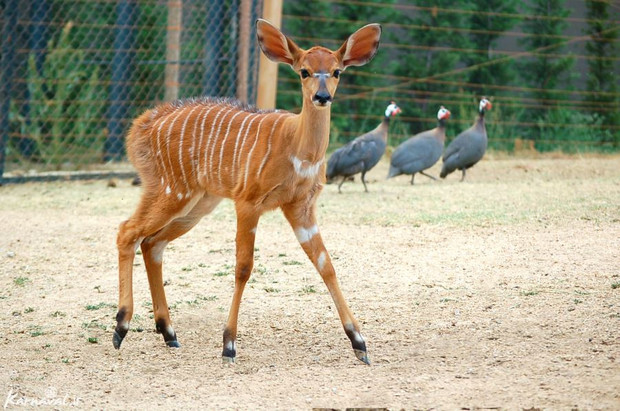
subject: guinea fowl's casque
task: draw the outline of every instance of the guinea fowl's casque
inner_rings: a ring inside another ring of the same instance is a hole
[[[457,169],[462,171],[462,177],[460,181],[465,180],[466,169],[470,168],[483,158],[488,143],[484,117],[486,111],[492,108],[490,101],[483,97],[479,104],[479,114],[476,120],[472,126],[455,137],[455,139],[449,144],[444,153],[442,169],[439,177],[444,178],[449,174]]]
[[[383,121],[373,130],[360,136],[334,152],[328,161],[326,174],[329,181],[341,175],[342,179],[338,186],[339,193],[342,185],[347,178],[356,174],[361,173],[361,179],[366,192],[368,192],[365,180],[365,174],[377,164],[384,153],[386,148],[390,118],[401,112],[400,108],[392,101],[386,109]]]
[[[388,178],[394,177],[402,174],[411,175],[411,183],[413,186],[415,174],[419,173],[435,180],[437,179],[423,171],[433,166],[439,159],[442,155],[446,133],[446,121],[450,116],[451,112],[442,105],[437,114],[438,124],[435,128],[417,134],[407,140],[399,145],[392,154]]]

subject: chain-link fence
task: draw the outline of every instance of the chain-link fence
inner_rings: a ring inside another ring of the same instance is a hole
[[[195,95],[233,96],[249,102],[255,102],[258,54],[253,23],[262,7],[262,0],[0,0],[2,11],[2,56],[0,72],[0,179],[3,172],[100,169],[104,163],[122,158],[124,154],[124,136],[132,119],[143,110],[159,102]]]
[[[446,130],[450,139],[471,125],[480,95],[493,99],[493,109],[488,118],[489,148],[508,152],[521,150],[618,152],[620,145],[620,91],[618,87],[620,32],[618,8],[611,3],[593,0],[568,0],[557,10],[530,8],[544,1],[494,3],[469,0],[372,0],[360,2],[345,0],[287,0],[278,4],[282,11],[281,28],[303,48],[318,44],[337,49],[348,35],[365,23],[382,23],[381,49],[371,64],[347,72],[340,82],[336,103],[332,109],[331,144],[338,146],[379,125],[388,102],[395,100],[404,111],[390,127],[389,145],[395,146],[417,132],[435,127],[438,106],[445,105],[453,113]],[[2,41],[0,72],[0,178],[41,171],[128,170],[123,153],[124,136],[131,122],[141,111],[162,101],[201,95],[233,96],[253,104],[256,100],[259,52],[253,23],[269,0],[0,0]],[[279,65],[276,107],[297,112],[301,105],[298,75],[285,65]],[[564,71],[546,81],[551,71],[546,66]]]

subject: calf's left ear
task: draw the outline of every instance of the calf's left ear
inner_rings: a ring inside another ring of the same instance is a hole
[[[382,30],[380,24],[369,24],[359,29],[348,38],[336,52],[342,63],[343,68],[350,66],[360,66],[365,64],[372,60],[378,49]]]

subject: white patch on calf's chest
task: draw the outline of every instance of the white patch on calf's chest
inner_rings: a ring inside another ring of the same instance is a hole
[[[300,177],[305,178],[309,178],[316,177],[324,161],[324,158],[315,163],[311,163],[305,160],[302,160],[295,156],[291,156],[290,159],[294,167],[295,173]]]

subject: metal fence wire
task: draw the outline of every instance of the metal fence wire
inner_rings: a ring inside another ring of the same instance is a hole
[[[200,95],[229,96],[254,103],[256,96],[258,53],[253,22],[262,8],[262,0],[0,0],[2,11],[2,54],[0,78],[0,179],[5,171],[85,170],[124,157],[124,136],[133,118],[145,109],[157,103],[183,97]]]

